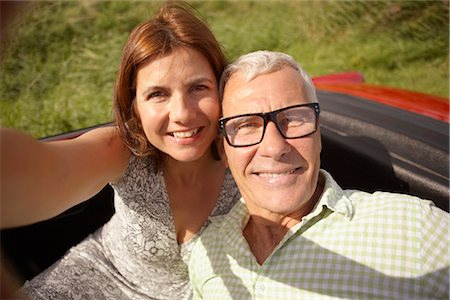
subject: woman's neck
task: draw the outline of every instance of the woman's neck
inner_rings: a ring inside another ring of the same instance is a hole
[[[213,210],[219,196],[225,174],[225,164],[221,161],[216,160],[209,154],[204,156],[200,159],[192,162],[184,162],[176,161],[170,158],[165,161],[163,165],[164,178],[169,198],[169,201],[172,212],[174,225],[178,243],[181,244],[191,239],[201,228]]]
[[[225,166],[223,162],[214,159],[208,150],[202,157],[197,160],[188,162],[183,162],[175,160],[170,157],[166,157],[163,162],[162,166],[164,171],[164,177],[174,183],[178,183],[184,186],[190,186],[195,185],[205,178],[205,174],[216,171],[217,172],[222,169],[224,170]]]

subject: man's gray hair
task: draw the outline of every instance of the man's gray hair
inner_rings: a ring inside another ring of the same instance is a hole
[[[243,55],[226,67],[222,74],[219,85],[219,91],[220,99],[222,99],[225,85],[232,75],[239,72],[244,82],[248,82],[261,75],[268,74],[279,70],[286,66],[292,68],[298,72],[304,83],[308,99],[304,99],[310,102],[318,102],[315,89],[312,80],[296,61],[289,55],[284,53],[264,50],[260,50]]]

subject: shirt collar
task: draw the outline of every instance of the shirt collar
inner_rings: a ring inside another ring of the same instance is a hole
[[[304,217],[310,219],[318,215],[322,212],[324,207],[326,207],[334,212],[339,213],[343,215],[350,220],[354,213],[354,208],[350,199],[347,197],[342,189],[328,172],[322,169],[321,168],[320,173],[324,178],[325,182],[322,194],[318,202],[310,214]]]
[[[324,177],[325,181],[323,192],[318,202],[312,211],[301,220],[307,221],[319,215],[325,207],[332,211],[343,215],[350,220],[352,217],[354,212],[354,208],[350,200],[344,193],[342,189],[327,171],[321,169],[320,174]],[[242,230],[248,222],[249,214],[243,198],[241,197],[234,206],[227,216],[226,220],[227,226],[238,227]],[[225,216],[219,216],[211,218],[212,223],[218,225],[219,223]]]
[[[248,221],[249,217],[249,213],[244,200],[242,196],[235,204],[232,208],[228,214],[224,215],[214,216],[210,218],[212,224],[220,226],[224,225],[223,222],[225,222],[225,226],[230,227],[239,227],[240,230],[245,226]]]

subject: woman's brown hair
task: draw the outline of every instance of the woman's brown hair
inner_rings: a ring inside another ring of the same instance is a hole
[[[133,154],[139,156],[152,156],[160,162],[162,153],[150,144],[144,133],[139,116],[133,108],[133,103],[136,96],[136,78],[139,67],[151,61],[170,54],[179,47],[186,47],[196,50],[207,59],[218,80],[226,64],[226,59],[218,42],[209,28],[200,18],[194,9],[186,3],[178,2],[166,2],[151,19],[137,26],[131,33],[124,47],[120,65],[115,84],[114,107],[115,121],[124,142]]]

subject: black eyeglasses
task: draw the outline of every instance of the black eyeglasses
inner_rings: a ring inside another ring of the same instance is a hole
[[[266,113],[262,113],[246,114],[223,118],[219,119],[219,129],[226,139],[229,145],[235,147],[244,147],[259,144],[263,139],[267,124],[270,121],[274,122],[278,130],[283,137],[287,139],[301,138],[312,134],[317,131],[317,124],[318,116],[320,112],[320,108],[318,103],[308,103],[284,108],[274,111]]]

